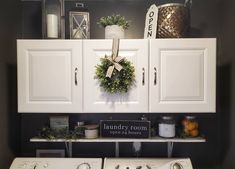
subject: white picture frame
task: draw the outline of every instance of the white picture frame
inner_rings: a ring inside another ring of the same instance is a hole
[[[68,130],[69,126],[69,116],[50,116],[50,128],[54,130],[59,130],[67,128]]]

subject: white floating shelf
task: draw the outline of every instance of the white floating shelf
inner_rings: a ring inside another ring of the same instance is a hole
[[[155,142],[162,143],[167,143],[167,153],[168,157],[171,157],[172,155],[173,147],[173,143],[201,143],[206,142],[206,139],[204,137],[188,138],[173,138],[169,139],[158,137],[154,137],[146,139],[141,139],[121,138],[106,138],[88,139],[84,138],[80,139],[52,139],[52,140],[36,138],[36,137],[30,139],[30,142],[37,142],[60,143],[64,143],[66,144],[66,148],[69,157],[72,157],[72,143],[86,142],[93,143],[115,143],[115,156],[118,157],[119,157],[119,143],[124,142],[129,142],[133,143],[134,142],[140,142],[157,143]]]
[[[206,142],[206,139],[202,137],[190,138],[173,138],[169,139],[158,137],[151,137],[153,138],[145,139],[140,139],[122,138],[102,138],[92,139],[88,139],[82,138],[84,139],[80,139],[72,140],[74,139],[69,140],[65,139],[58,139],[48,140],[49,139],[32,138],[31,137],[30,142],[175,142],[173,143],[177,142],[186,143]]]

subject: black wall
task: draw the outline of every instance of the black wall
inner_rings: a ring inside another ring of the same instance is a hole
[[[173,157],[191,157],[195,168],[222,168],[226,169],[235,166],[233,158],[235,148],[233,143],[235,134],[233,133],[235,118],[233,114],[234,110],[233,102],[235,95],[233,88],[235,79],[234,76],[233,41],[231,37],[234,33],[234,15],[233,8],[235,4],[227,0],[194,0],[191,13],[193,35],[197,37],[216,37],[218,41],[217,70],[217,114],[201,114],[197,116],[200,123],[201,132],[207,136],[207,143],[175,143]],[[91,15],[91,38],[104,38],[104,28],[99,28],[96,24],[97,20],[102,16],[109,15],[113,13],[119,13],[126,16],[126,18],[132,21],[130,29],[126,31],[127,38],[143,38],[144,20],[147,9],[154,1],[152,0],[144,1],[146,0],[110,1],[90,1],[86,2]],[[35,156],[35,149],[41,149],[45,148],[52,149],[65,148],[62,143],[51,144],[41,143],[30,143],[29,139],[37,134],[37,129],[48,123],[49,114],[21,114],[21,156]],[[22,2],[22,25],[21,38],[41,38],[41,9],[40,2]],[[114,144],[110,143],[82,143],[78,144],[74,144],[74,157],[85,156],[97,157],[114,156]],[[72,128],[78,120],[84,120],[90,122],[97,122],[101,119],[107,119],[111,116],[115,119],[136,119],[140,117],[141,113],[139,114],[69,114]],[[166,157],[166,143],[143,143],[142,157]],[[126,157],[133,156],[131,144],[127,143],[121,143],[120,156]],[[146,115],[153,121],[156,121],[161,114]],[[182,115],[175,114],[176,119],[180,120]],[[157,1],[159,4],[167,1]],[[15,52],[15,48],[13,45],[11,49]],[[14,54],[12,60],[16,60]],[[15,107],[13,98],[13,106]],[[16,93],[13,94],[16,98]]]
[[[16,75],[16,45],[15,40],[17,36],[17,32],[20,31],[20,18],[21,10],[19,1],[14,0],[10,1],[5,1],[1,2],[0,9],[0,169],[8,169],[14,157],[20,155],[20,115],[17,114],[17,109],[16,82],[17,84]]]
[[[229,89],[229,95],[225,98],[228,98],[223,102],[227,101],[230,105],[227,107],[222,107],[221,110],[221,118],[222,126],[226,126],[226,128],[221,127],[221,140],[220,145],[227,145],[226,148],[222,148],[221,153],[220,151],[222,161],[223,163],[223,168],[225,169],[230,168],[235,166],[235,162],[234,158],[235,154],[235,135],[234,131],[235,127],[235,109],[234,105],[235,101],[235,92],[234,88],[235,84],[235,61],[234,57],[235,53],[235,47],[234,49],[235,39],[234,40],[235,32],[234,33],[235,26],[234,20],[235,12],[234,10],[235,6],[235,2],[232,0],[227,0],[225,7],[226,10],[224,20],[223,18],[222,26],[221,45],[222,51],[220,54],[221,62],[221,67],[228,67],[226,68],[230,70],[226,74],[229,78],[230,79],[229,84],[230,88]],[[225,140],[222,139],[225,138]]]

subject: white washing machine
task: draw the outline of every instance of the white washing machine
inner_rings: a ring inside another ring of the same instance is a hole
[[[192,161],[188,158],[182,159],[177,159],[163,158],[165,159],[157,158],[114,158],[106,158],[104,161],[104,168],[102,169],[193,169],[191,162]]]
[[[100,158],[15,158],[10,168],[11,169],[102,169],[102,159]]]

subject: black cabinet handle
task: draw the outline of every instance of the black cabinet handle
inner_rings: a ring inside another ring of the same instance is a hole
[[[145,83],[145,70],[146,69],[142,68],[142,84],[144,87]]]
[[[75,68],[75,83],[76,87],[78,83],[77,77],[78,73],[78,68]]]
[[[155,87],[157,83],[157,70],[155,66],[154,68],[154,83]]]

